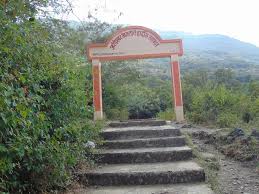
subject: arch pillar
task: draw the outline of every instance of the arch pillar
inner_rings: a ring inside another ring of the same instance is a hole
[[[94,120],[102,120],[103,118],[103,113],[102,96],[102,86],[101,69],[101,64],[99,60],[98,59],[94,59],[93,61],[92,59],[92,67],[93,85],[93,95],[94,113]]]
[[[180,71],[180,67],[179,62],[178,55],[171,55],[171,69],[172,87],[172,91],[174,98],[174,106],[176,118],[176,122],[177,120],[179,122],[184,121],[183,105],[182,94],[181,86]]]

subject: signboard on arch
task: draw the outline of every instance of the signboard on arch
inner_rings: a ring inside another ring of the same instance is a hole
[[[155,58],[170,57],[171,55],[175,55],[182,56],[183,52],[182,45],[182,40],[180,39],[162,40],[159,35],[155,32],[147,28],[139,26],[130,26],[117,31],[110,39],[108,39],[106,43],[100,43],[92,44],[88,45],[87,50],[88,61],[89,60],[97,59],[102,61],[111,60],[121,60],[134,59],[151,58]]]

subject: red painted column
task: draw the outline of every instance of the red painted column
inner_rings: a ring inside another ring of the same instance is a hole
[[[176,121],[180,122],[183,121],[184,121],[183,104],[182,95],[181,85],[180,74],[180,67],[178,57],[178,55],[172,55],[171,58],[171,68],[172,84],[172,88],[174,99],[174,105],[176,117]]]
[[[92,61],[92,65],[93,87],[93,95],[94,113],[94,120],[99,120],[103,119],[103,115],[102,100],[102,88],[101,71],[101,64],[99,60],[94,60]]]

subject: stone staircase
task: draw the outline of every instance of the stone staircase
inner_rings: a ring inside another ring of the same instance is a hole
[[[167,194],[171,193],[178,194],[211,194],[213,193],[204,182],[205,178],[204,170],[196,163],[192,159],[192,150],[186,145],[184,137],[181,134],[180,130],[170,125],[166,125],[165,121],[148,120],[142,121],[114,122],[110,124],[110,128],[106,128],[103,132],[102,135],[105,140],[103,147],[98,153],[99,163],[99,167],[89,172],[80,172],[79,179],[82,184],[90,186],[86,193],[95,194],[131,194],[135,193],[142,194]]]

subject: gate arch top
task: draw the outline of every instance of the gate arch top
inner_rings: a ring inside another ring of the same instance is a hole
[[[174,55],[182,56],[183,54],[182,39],[175,39],[163,40],[157,33],[150,29],[145,27],[139,26],[130,26],[118,30],[104,43],[97,43],[89,44],[87,48],[87,54],[88,60],[92,60],[97,59],[101,61],[120,60],[136,59],[151,58],[157,58],[170,57]]]

